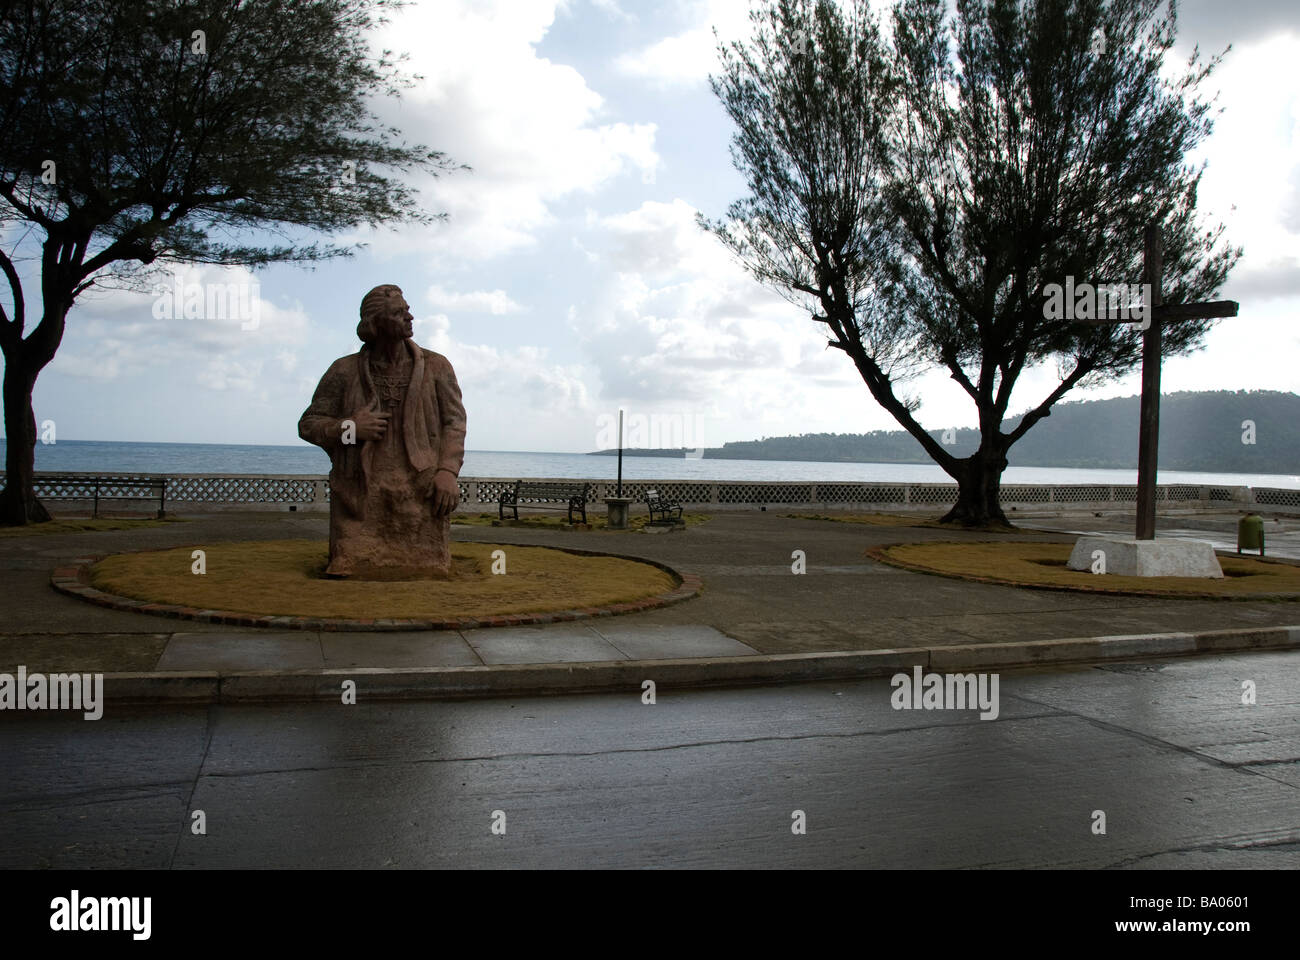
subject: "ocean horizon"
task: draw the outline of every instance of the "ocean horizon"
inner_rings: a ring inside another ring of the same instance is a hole
[[[36,470],[54,472],[292,475],[325,475],[331,467],[324,451],[312,445],[207,444],[61,440],[54,444],[36,445]],[[623,479],[714,481],[840,482],[953,482],[936,464],[706,459],[641,457],[624,453]],[[588,454],[467,450],[462,475],[468,477],[615,480],[618,458]],[[1137,469],[1013,466],[1003,474],[1003,483],[1040,484],[1136,483]],[[1300,475],[1288,475],[1160,470],[1157,482],[1300,489]]]

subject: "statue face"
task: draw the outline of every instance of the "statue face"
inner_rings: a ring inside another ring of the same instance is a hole
[[[401,293],[391,295],[384,310],[377,320],[376,327],[377,332],[382,338],[401,339],[410,339],[413,335],[413,317],[409,310],[409,306]]]

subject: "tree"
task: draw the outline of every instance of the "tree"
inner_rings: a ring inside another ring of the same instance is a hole
[[[38,375],[56,354],[71,307],[91,286],[142,284],[149,271],[167,262],[259,266],[280,262],[309,262],[352,253],[349,248],[297,240],[312,230],[326,234],[362,224],[439,219],[416,207],[412,189],[376,170],[440,172],[455,167],[442,153],[402,142],[399,131],[381,124],[365,104],[370,95],[396,95],[408,81],[387,51],[375,58],[365,36],[394,2],[382,0],[30,0],[9,6],[0,28],[0,217],[5,229],[0,268],[8,282],[11,303],[0,312],[7,478],[0,500],[0,523],[19,524],[50,519],[32,491],[36,426],[31,397]],[[39,322],[29,331],[19,249],[36,230],[39,254]]]
[[[898,0],[887,38],[864,0],[771,0],[751,13],[752,38],[720,47],[721,74],[711,78],[712,88],[736,126],[732,157],[751,191],[720,220],[701,219],[756,277],[810,312],[830,333],[829,345],[848,354],[872,395],[958,484],[957,502],[943,520],[971,525],[1006,522],[998,496],[1008,450],[1071,390],[1121,376],[1140,361],[1141,335],[1135,325],[1085,326],[1057,317],[1044,294],[1050,284],[1140,284],[1143,229],[1152,220],[1165,224],[1165,303],[1206,298],[1221,286],[1242,251],[1221,246],[1223,227],[1207,231],[1196,221],[1196,191],[1203,170],[1184,158],[1212,130],[1208,107],[1194,92],[1220,59],[1202,65],[1194,53],[1180,79],[1168,82],[1159,73],[1175,36],[1176,4],[1152,0],[959,0],[950,18],[943,0]],[[934,366],[947,370],[977,408],[980,441],[970,456],[957,457],[917,422],[920,399],[901,392],[908,380]],[[1059,383],[1006,431],[1002,429],[1017,381],[1028,368],[1056,362]],[[1201,345],[1207,321],[1175,324],[1165,329],[1164,353],[1173,356]]]

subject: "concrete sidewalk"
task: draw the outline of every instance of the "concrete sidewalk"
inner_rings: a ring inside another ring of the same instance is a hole
[[[418,695],[419,689],[452,692],[588,689],[638,682],[651,664],[681,683],[757,682],[891,671],[899,664],[1002,665],[1187,653],[1199,650],[1300,646],[1300,610],[1295,602],[1180,600],[1030,590],[933,577],[879,564],[863,556],[868,546],[959,538],[1006,540],[1006,535],[911,527],[882,527],[787,518],[773,512],[718,513],[707,524],[668,534],[456,526],[456,539],[582,548],[653,559],[704,579],[702,596],[678,605],[631,615],[532,627],[385,633],[283,632],[178,621],[98,607],[57,593],[49,586],[50,570],[80,556],[247,539],[326,538],[327,520],[293,515],[231,514],[136,530],[0,538],[0,570],[5,586],[0,608],[0,670],[101,672],[124,676],[109,688],[148,696],[147,677],[183,696],[258,695],[336,696],[341,673],[389,676],[390,695]],[[1124,519],[1060,517],[1062,529],[1123,529]],[[790,556],[799,549],[807,556],[807,574],[793,575]],[[1012,536],[1034,540],[1071,539],[1048,531],[1027,531]],[[1182,516],[1170,524],[1197,529]]]

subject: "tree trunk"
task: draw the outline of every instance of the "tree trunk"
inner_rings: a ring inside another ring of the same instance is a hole
[[[954,477],[958,483],[958,500],[949,512],[941,519],[941,523],[958,523],[964,526],[1010,525],[1000,505],[999,499],[1002,474],[1008,464],[1004,451],[984,443],[972,456],[959,461],[959,469]]]
[[[0,494],[0,525],[21,525],[48,521],[52,518],[35,496],[33,487],[35,446],[37,439],[36,421],[32,404],[32,397],[37,371],[26,369],[21,349],[6,355],[3,382],[3,408],[6,442],[6,486]]]

